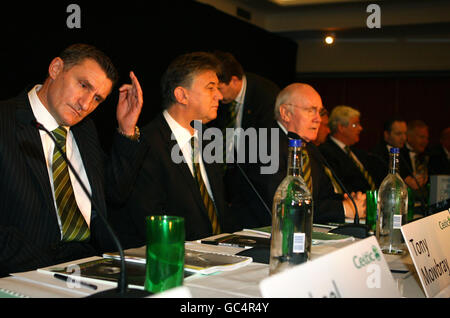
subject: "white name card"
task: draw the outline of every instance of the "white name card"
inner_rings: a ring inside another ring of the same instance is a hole
[[[309,262],[299,265],[280,273],[271,276],[260,282],[260,289],[263,297],[281,297],[285,298],[292,297],[315,298],[331,297],[336,298],[363,298],[368,297],[372,298],[401,297],[375,236],[372,236],[357,242]]]
[[[449,265],[450,257],[450,211],[446,210],[402,226],[401,230],[412,259],[424,290],[427,297],[434,297],[450,285],[450,269]]]

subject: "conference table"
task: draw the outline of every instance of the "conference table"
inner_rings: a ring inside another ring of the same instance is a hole
[[[230,271],[223,271],[208,275],[195,274],[184,279],[183,287],[176,290],[180,293],[173,292],[159,293],[158,297],[168,297],[217,298],[262,298],[259,283],[269,275],[269,265],[262,263],[252,262],[247,265]],[[85,297],[97,292],[113,288],[117,285],[113,282],[101,281],[96,282],[97,290],[80,287],[74,288],[63,281],[55,279],[52,275],[38,270],[13,274],[0,280],[0,297],[14,296],[19,297],[44,298],[70,298]],[[384,255],[400,293],[401,297],[412,298],[424,298],[425,296],[410,256],[407,254],[402,256]],[[313,245],[310,258],[313,260],[353,243],[356,239],[317,245]],[[186,247],[199,250],[230,254],[240,253],[244,248],[203,244],[198,241],[186,242]],[[92,257],[59,265],[64,266],[71,264],[77,264],[92,260],[101,259],[101,257]],[[256,235],[252,233],[239,232],[244,235]]]

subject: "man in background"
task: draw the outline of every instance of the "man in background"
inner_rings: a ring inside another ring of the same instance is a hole
[[[417,190],[425,186],[428,181],[428,171],[429,155],[426,151],[429,140],[429,132],[428,127],[422,120],[413,120],[407,123],[407,141],[405,145],[406,149],[405,161],[412,174],[404,179],[408,186],[415,190]]]
[[[211,122],[209,126],[217,127],[223,130],[227,128],[241,128],[246,129],[250,127],[257,128],[268,127],[272,124],[273,118],[273,107],[276,97],[280,90],[278,86],[270,80],[256,74],[248,72],[244,72],[243,68],[231,53],[226,52],[216,51],[215,55],[221,63],[221,70],[218,75],[219,81],[219,89],[223,97],[218,112],[217,119]],[[235,138],[231,138],[226,141],[226,146],[227,157],[239,144],[239,130]]]
[[[389,163],[390,157],[389,153],[391,148],[395,147],[400,149],[401,156],[400,161],[400,168],[399,172],[401,177],[404,179],[408,177],[410,173],[406,163],[402,162],[402,157],[406,156],[407,154],[404,147],[407,139],[407,126],[406,121],[400,118],[393,118],[388,120],[384,123],[383,134],[383,138],[372,150],[370,154],[374,159],[377,164],[376,175],[375,177],[382,181],[388,173],[389,169]]]
[[[324,143],[319,146],[321,152],[349,192],[360,192],[364,193],[368,190],[375,190],[378,186],[372,176],[371,162],[366,152],[353,146],[359,142],[359,135],[363,129],[360,122],[360,112],[351,107],[342,105],[334,108],[330,114],[329,123],[331,134]]]
[[[430,150],[429,174],[434,175],[445,174],[450,175],[450,127],[445,128],[447,129],[442,130],[440,138],[440,143],[434,147]]]

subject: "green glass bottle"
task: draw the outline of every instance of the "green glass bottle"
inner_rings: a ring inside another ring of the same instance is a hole
[[[288,170],[287,175],[280,184],[277,189],[274,196],[272,211],[272,234],[270,256],[269,271],[270,275],[284,270],[291,267],[305,262],[310,259],[311,254],[312,236],[313,205],[312,196],[305,182],[300,174],[302,170],[301,155],[302,140],[292,139],[289,142]]]

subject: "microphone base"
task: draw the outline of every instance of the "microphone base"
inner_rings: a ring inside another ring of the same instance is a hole
[[[120,292],[119,289],[115,288],[95,293],[87,297],[88,298],[142,298],[147,297],[153,295],[153,294],[147,291],[143,290],[127,288],[127,290],[123,293]]]
[[[339,234],[351,236],[362,239],[370,236],[369,231],[367,226],[362,224],[345,224],[329,231],[329,233]]]

